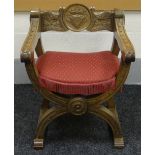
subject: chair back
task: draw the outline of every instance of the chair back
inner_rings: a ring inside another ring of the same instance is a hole
[[[109,11],[101,10],[97,10],[94,8],[93,7],[89,8],[81,4],[73,4],[65,8],[60,8],[59,10],[51,11],[40,11],[41,27],[41,32],[50,31],[50,30],[57,31],[62,31],[62,32],[70,30],[73,31],[77,32],[86,30],[91,32],[103,30],[106,30],[114,32],[115,30],[115,17],[124,18],[124,16],[121,11],[117,10]],[[33,11],[31,15],[32,16],[34,17],[35,13],[34,12],[36,11]]]

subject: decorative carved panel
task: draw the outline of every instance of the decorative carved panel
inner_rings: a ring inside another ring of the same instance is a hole
[[[41,30],[42,32],[51,30],[60,31],[65,31],[69,30],[74,31],[81,31],[85,30],[92,31],[106,30],[113,31],[114,29],[114,24],[113,26],[114,20],[114,13],[113,11],[95,10],[94,8],[90,8],[90,9],[83,5],[79,4],[74,4],[72,5],[71,5],[66,8],[62,8],[57,11],[53,11],[41,12]]]
[[[113,23],[113,19],[114,13],[111,11],[107,12],[109,11],[102,11],[92,10],[93,19],[92,28],[91,26],[90,31],[94,31],[105,30],[113,31],[113,26],[114,28]]]
[[[51,11],[47,12],[42,12],[41,15],[41,31],[44,31],[42,32],[51,30],[60,31],[66,31],[67,29],[63,24],[63,22],[61,20],[61,14],[60,12],[62,11]]]

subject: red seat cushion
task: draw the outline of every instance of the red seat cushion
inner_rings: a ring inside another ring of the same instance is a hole
[[[103,52],[87,53],[79,53],[57,52],[47,52],[43,55],[38,58],[37,63],[37,68],[39,73],[39,77],[40,85],[50,91],[65,94],[78,94],[89,95],[101,93],[105,93],[104,92],[115,88],[115,76],[119,69],[119,61],[117,57],[110,52],[106,51]]]

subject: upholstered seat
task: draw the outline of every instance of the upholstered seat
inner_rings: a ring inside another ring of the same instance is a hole
[[[50,91],[65,94],[77,94],[90,95],[94,94],[103,93],[108,90],[115,89],[115,76],[117,73],[119,69],[119,61],[117,57],[109,51],[98,52],[90,53],[75,53],[59,52],[55,52],[49,51],[44,54],[38,58],[37,63],[37,67],[39,75],[39,81],[41,86],[49,90]]]

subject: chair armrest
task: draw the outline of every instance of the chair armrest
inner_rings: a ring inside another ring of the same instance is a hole
[[[37,44],[38,40],[40,37],[40,19],[38,18],[31,18],[29,31],[25,40],[21,49],[21,55],[20,53],[21,61],[22,62],[28,63],[33,61],[34,59],[34,54],[35,48]]]
[[[115,17],[115,37],[118,43],[120,49],[122,53],[122,57],[124,62],[129,63],[134,62],[135,60],[135,51],[133,46],[126,32],[124,24],[124,15],[119,13],[117,14],[116,12]]]

